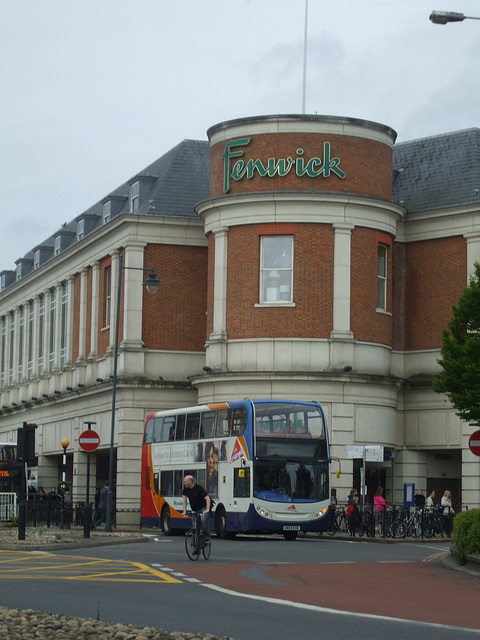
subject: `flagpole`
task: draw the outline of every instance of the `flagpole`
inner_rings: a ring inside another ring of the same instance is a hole
[[[306,94],[306,79],[307,57],[307,45],[308,23],[308,0],[305,0],[305,14],[304,37],[304,46],[303,69],[303,80],[302,103],[302,114],[305,114]]]

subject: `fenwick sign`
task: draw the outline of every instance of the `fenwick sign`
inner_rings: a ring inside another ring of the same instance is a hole
[[[221,157],[224,161],[224,192],[229,193],[231,185],[231,180],[239,181],[246,177],[248,179],[253,178],[256,173],[262,177],[286,177],[293,169],[298,177],[306,176],[312,178],[322,177],[327,179],[333,174],[342,179],[346,178],[346,173],[340,169],[340,158],[331,156],[331,142],[323,142],[323,157],[313,157],[307,160],[304,156],[304,150],[299,147],[296,151],[296,157],[277,158],[268,158],[265,163],[262,159],[251,159],[246,161],[241,159],[234,161],[235,158],[241,158],[244,153],[244,149],[250,142],[252,138],[244,138],[230,141],[226,144],[224,153]]]

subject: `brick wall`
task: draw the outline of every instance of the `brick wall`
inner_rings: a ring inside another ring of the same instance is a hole
[[[390,345],[392,341],[392,318],[390,314],[392,310],[392,298],[391,239],[384,234],[380,234],[375,230],[357,227],[352,231],[351,254],[351,329],[356,339]],[[388,314],[377,311],[377,304],[378,246],[379,242],[387,246],[387,309]]]
[[[106,317],[106,269],[111,269],[111,257],[107,256],[100,261],[99,274],[99,294],[98,317],[98,353],[99,357],[105,355],[110,342],[110,319]],[[120,343],[122,338],[123,320],[123,315],[121,312],[119,327],[119,337]],[[117,283],[112,283],[112,289],[115,290]],[[123,311],[123,299],[121,302],[121,308]],[[123,286],[122,291],[123,294]],[[112,300],[113,303],[113,295]]]
[[[389,146],[371,140],[350,136],[304,133],[275,134],[252,135],[249,145],[238,149],[245,151],[241,159],[245,161],[259,159],[266,165],[268,158],[297,158],[296,150],[300,148],[304,150],[303,158],[322,157],[324,142],[331,142],[331,157],[338,157],[340,161],[339,167],[347,174],[343,180],[332,173],[329,177],[319,177],[297,176],[294,167],[286,177],[260,177],[257,172],[250,180],[245,177],[238,181],[231,180],[230,194],[261,191],[306,190],[361,194],[388,199],[392,197],[392,151]],[[226,141],[211,146],[210,192],[212,196],[220,196],[224,194],[224,159],[220,156],[224,155]],[[233,158],[232,167],[238,158]]]
[[[405,350],[434,349],[441,347],[441,335],[452,316],[452,306],[456,304],[467,283],[466,262],[466,240],[460,236],[448,238],[415,242],[407,244],[405,250],[406,259],[405,282],[405,307],[406,313]]]
[[[333,248],[334,232],[330,225],[297,224],[295,228],[294,243],[293,298],[296,307],[254,307],[259,301],[260,238],[265,229],[264,225],[241,226],[230,229],[228,241],[227,332],[229,339],[245,339],[259,337],[279,337],[322,338],[328,337],[332,328],[333,300]],[[271,234],[275,225],[268,225]],[[280,234],[283,225],[278,225]]]
[[[207,247],[148,244],[145,250],[144,265],[154,264],[157,270],[157,276],[163,285],[153,296],[144,291],[144,307],[142,333],[146,348],[153,349],[203,351],[205,346],[207,298]]]

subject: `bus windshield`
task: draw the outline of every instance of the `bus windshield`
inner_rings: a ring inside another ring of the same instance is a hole
[[[254,469],[254,496],[260,499],[272,502],[314,502],[326,500],[328,496],[328,463],[314,464],[307,464],[283,461],[276,462],[266,461],[256,461]]]

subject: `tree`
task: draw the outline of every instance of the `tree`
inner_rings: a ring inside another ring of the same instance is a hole
[[[439,393],[445,393],[454,407],[458,416],[465,421],[473,421],[478,422],[480,418],[480,263],[475,263],[475,271],[457,304],[453,309],[453,316],[442,336],[441,358],[438,362],[443,370],[434,376],[433,389]]]

